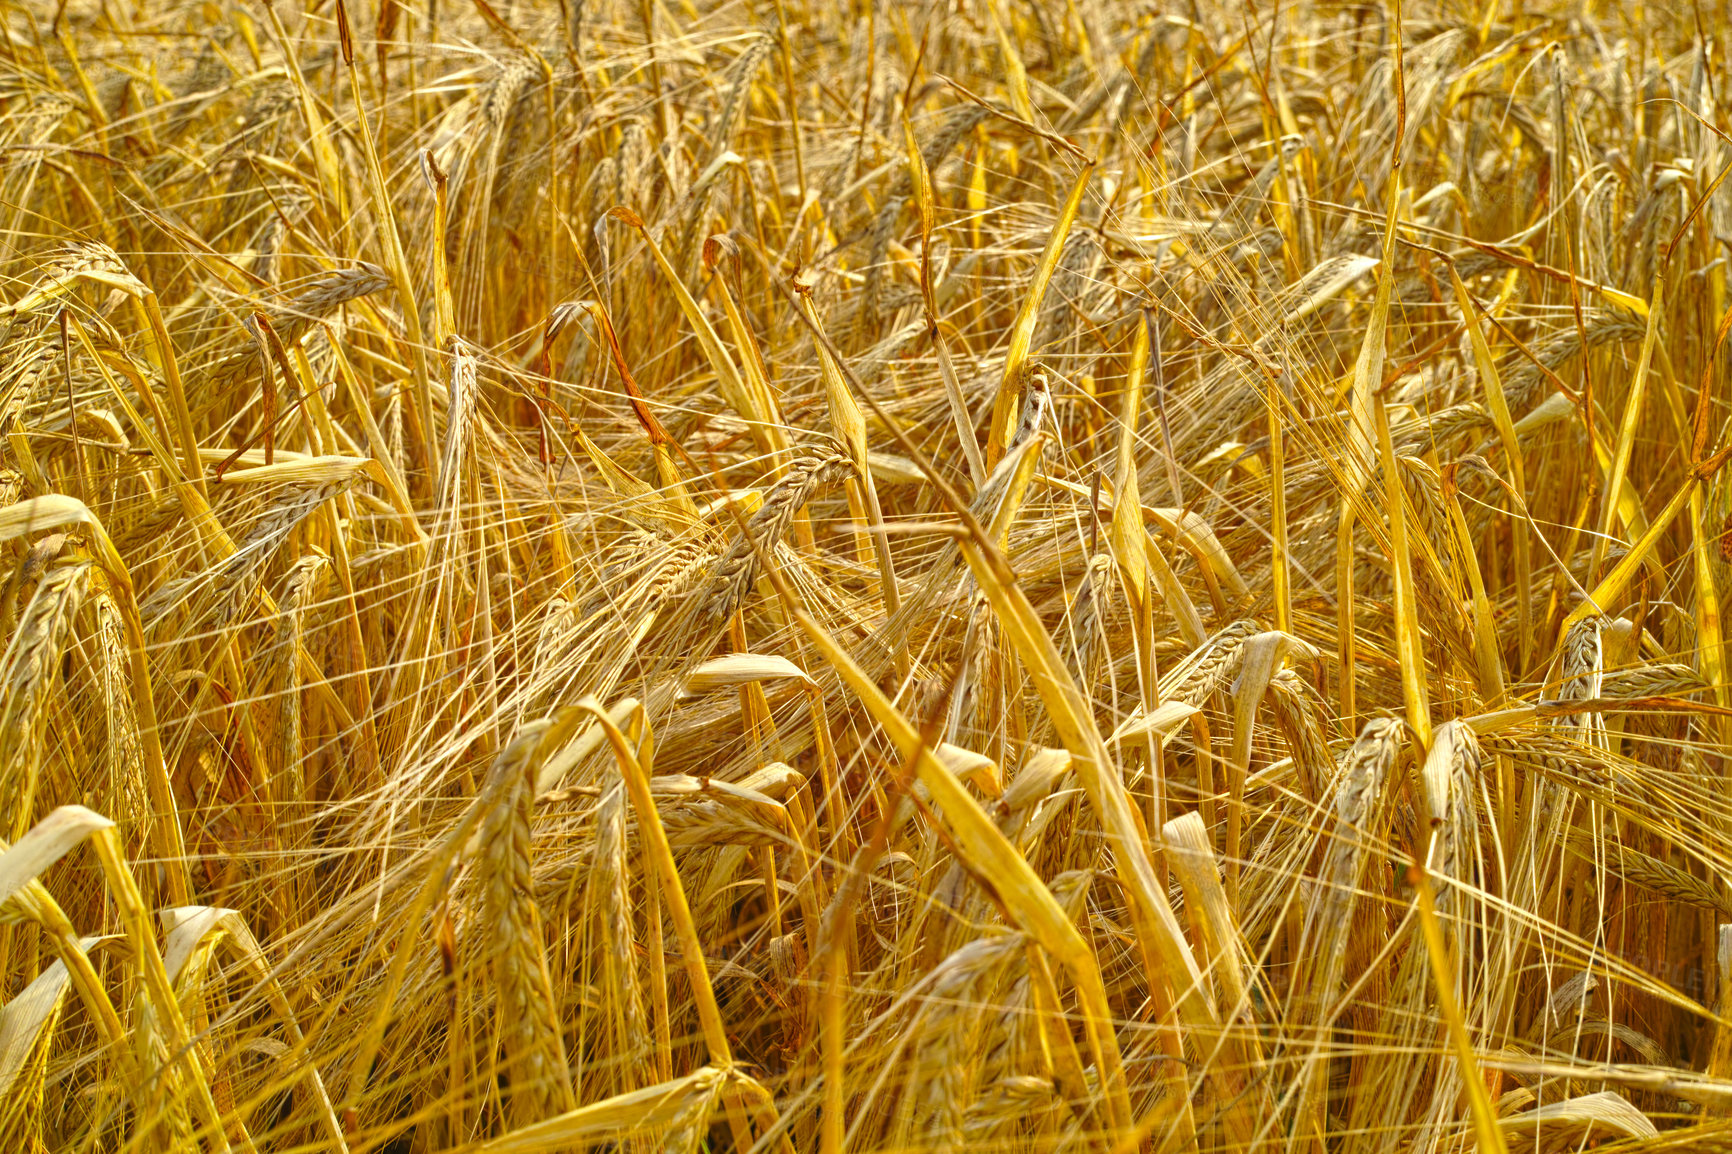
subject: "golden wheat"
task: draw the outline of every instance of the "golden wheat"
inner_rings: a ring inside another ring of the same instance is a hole
[[[0,37],[0,1149],[39,1152],[965,1151],[1325,1152],[1721,1149],[1732,1092],[1728,599],[1732,592],[1727,27],[1711,4],[1131,5],[1086,0],[897,5],[838,1],[255,5],[6,1]]]

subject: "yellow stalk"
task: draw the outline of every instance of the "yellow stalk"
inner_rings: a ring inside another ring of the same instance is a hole
[[[171,1061],[184,1073],[200,1111],[206,1117],[206,1137],[219,1151],[229,1150],[228,1136],[203,1069],[195,1053],[192,1040],[176,994],[166,972],[146,904],[127,865],[120,839],[111,824],[94,830],[89,837],[100,863],[109,893],[142,976],[144,990],[165,1033]],[[230,1118],[229,1123],[246,1136],[237,1119]]]
[[[1292,632],[1292,619],[1285,479],[1285,454],[1281,387],[1277,380],[1266,380],[1264,384],[1270,442],[1269,454],[1270,464],[1269,478],[1272,539],[1272,589],[1275,605],[1276,629],[1281,632]]]
[[[1470,297],[1452,262],[1449,269],[1458,307],[1470,337],[1477,372],[1507,460],[1511,487],[1526,501],[1525,464],[1495,361],[1477,317],[1478,306]],[[1516,604],[1521,669],[1526,670],[1531,665],[1533,644],[1531,618],[1532,593],[1531,554],[1528,519],[1517,510],[1512,510],[1513,569],[1517,587]]]
[[[1117,1039],[1113,1032],[1104,987],[1094,954],[1044,883],[950,770],[922,742],[918,731],[824,629],[804,610],[794,609],[793,617],[825,658],[866,707],[903,759],[913,759],[917,777],[930,793],[962,857],[976,877],[989,880],[1016,923],[1074,974],[1087,1037],[1097,1069],[1102,1071],[1111,1121],[1116,1129],[1130,1124],[1130,1109]]]
[[[767,421],[765,415],[757,412],[752,395],[735,363],[706,315],[637,213],[623,206],[610,210],[610,215],[637,231],[645,243],[692,329],[714,372],[723,398],[736,412],[756,429]]]
[[[1149,587],[1150,554],[1160,557],[1156,544],[1143,527],[1135,449],[1142,394],[1151,352],[1149,325],[1139,317],[1127,370],[1113,480],[1113,508],[1108,540],[1133,617],[1141,705],[1145,716],[1152,716],[1160,703],[1154,652],[1153,601]],[[1150,783],[1148,821],[1160,826],[1166,817],[1166,775],[1161,742],[1151,734],[1146,743],[1147,767]],[[1201,621],[1183,617],[1182,607],[1175,605],[1174,616],[1195,627],[1185,632],[1201,636]],[[1170,571],[1166,573],[1163,588],[1178,587]],[[1157,860],[1157,874],[1165,874],[1165,860]]]
[[[732,1069],[733,1059],[706,962],[702,944],[650,787],[649,773],[599,700],[587,697],[575,708],[590,715],[602,730],[613,751],[622,778],[636,814],[645,857],[656,874],[673,924],[711,1065],[724,1070]],[[736,1147],[748,1150],[753,1144],[749,1123],[736,1102],[730,1101],[728,1113]],[[645,762],[649,757],[648,723],[637,704],[626,703],[645,729]]]
[[[1391,562],[1395,577],[1394,586],[1395,635],[1404,698],[1409,721],[1422,748],[1430,748],[1431,726],[1424,653],[1417,616],[1416,592],[1407,529],[1407,502],[1399,465],[1395,457],[1384,400],[1380,396],[1375,399],[1375,417],[1380,451],[1382,455],[1391,544]]]
[[[902,121],[906,159],[922,230],[921,276],[920,281],[930,338],[933,344],[940,376],[958,438],[968,464],[971,478],[977,489],[986,481],[989,474],[980,450],[971,414],[957,378],[939,322],[939,311],[932,284],[931,254],[936,217],[935,193],[929,171],[914,135],[912,125],[905,113]]]
[[[434,327],[432,336],[435,348],[445,348],[450,337],[456,334],[455,314],[446,253],[448,197],[448,178],[428,149],[422,149],[421,154],[423,173],[434,193],[433,235]]]
[[[1606,554],[1609,539],[1619,512],[1634,441],[1642,410],[1646,386],[1658,331],[1663,295],[1665,262],[1660,262],[1654,278],[1651,304],[1638,362],[1626,400],[1604,493],[1599,535],[1595,538],[1588,572],[1590,577],[1597,571]],[[1632,526],[1631,533],[1640,532]]]
[[[392,200],[375,144],[372,129],[360,87],[360,75],[354,64],[353,42],[344,0],[337,0],[340,45],[356,113],[356,129],[383,252],[381,263],[391,276],[398,295],[424,441],[421,447],[429,479],[439,474],[441,449],[435,432],[431,384],[426,355],[427,346],[407,258],[402,247]]]
[[[754,418],[750,428],[755,441],[763,451],[785,457],[790,446],[756,341],[727,284],[720,262],[711,251],[716,242],[713,238],[706,242],[704,251],[705,263],[712,271],[711,283],[720,297],[734,344],[739,351],[746,389],[752,400]]]
[[[1113,481],[1113,507],[1109,541],[1125,587],[1139,605],[1146,597],[1147,561],[1135,456],[1136,434],[1143,388],[1151,351],[1147,324],[1139,318],[1135,324],[1135,335],[1126,377]]]
[[[1391,178],[1377,289],[1352,378],[1345,467],[1346,476],[1337,529],[1337,637],[1340,672],[1340,712],[1349,733],[1357,732],[1356,673],[1357,636],[1354,615],[1355,571],[1352,531],[1358,517],[1357,508],[1382,447],[1375,443],[1382,416],[1381,390],[1393,278],[1393,263],[1397,223],[1403,195],[1397,166]],[[1384,464],[1395,494],[1400,495],[1399,478],[1394,474],[1392,457]],[[1392,525],[1403,517],[1401,501],[1390,501]],[[1397,622],[1398,638],[1404,628],[1398,591]],[[1399,555],[1407,557],[1404,545]],[[1407,578],[1411,590],[1411,568]]]
[[[1147,833],[1130,801],[1123,781],[1094,722],[1092,707],[1066,669],[1063,660],[1018,584],[1006,580],[972,540],[962,542],[963,554],[1039,693],[1062,743],[1072,756],[1072,767],[1105,829],[1116,872],[1132,899],[1133,921],[1151,988],[1171,987],[1176,995],[1182,1021],[1194,1029],[1213,1030],[1217,1016],[1202,982],[1199,969],[1153,866]]]
[[[1022,378],[1042,300],[1081,206],[1084,194],[1095,167],[1091,159],[1083,165],[1059,214],[1012,326],[1003,372],[995,402],[985,460],[989,468],[995,465],[1006,449],[1022,386]]]
[[[1336,571],[1338,684],[1337,688],[1338,710],[1344,732],[1350,735],[1358,731],[1356,670],[1357,656],[1357,633],[1355,619],[1354,555],[1352,533],[1356,518],[1355,501],[1345,498],[1341,505],[1336,532]]]
[[[1435,909],[1429,873],[1423,864],[1417,863],[1409,867],[1409,880],[1416,887],[1420,922],[1436,990],[1439,1014],[1445,1021],[1471,1108],[1479,1154],[1506,1154],[1506,1146],[1455,995],[1455,965],[1448,950]]]
[[[1452,475],[1446,475],[1443,488],[1445,503],[1462,567],[1466,570],[1471,587],[1475,653],[1478,669],[1480,693],[1485,704],[1492,709],[1500,706],[1505,696],[1505,682],[1501,652],[1490,602],[1469,527],[1462,512]]]
[[[871,533],[871,547],[877,563],[886,615],[894,615],[901,606],[896,573],[886,534],[882,530],[884,520],[870,464],[865,419],[842,371],[831,352],[828,340],[821,340],[817,344],[833,432],[847,449],[854,463],[858,476],[848,482],[851,488],[857,485]],[[823,332],[809,287],[798,287],[798,302],[815,332]],[[897,654],[898,668],[906,674],[908,667],[907,653],[899,648]]]
[[[1000,12],[1001,0],[992,0],[986,5],[1004,60],[1012,106],[1024,121],[1034,122],[1034,112],[1030,96],[1028,75],[1023,62],[1013,43],[1005,26],[1008,15]]]
[[[1715,562],[1710,551],[1716,539],[1705,527],[1705,496],[1700,485],[1690,491],[1690,506],[1695,585],[1695,615],[1697,626],[1697,665],[1703,677],[1713,689],[1717,701],[1723,709],[1732,709],[1732,688],[1727,682],[1721,608],[1716,581]],[[1723,715],[1715,719],[1724,744],[1732,744],[1732,720]]]
[[[267,7],[266,12],[281,49],[283,61],[298,99],[307,128],[315,168],[319,175],[319,186],[330,199],[331,220],[341,221],[347,218],[346,183],[341,162],[316,98],[300,67],[298,54],[274,8]]]
[[[1560,639],[1577,623],[1596,613],[1609,612],[1628,586],[1637,569],[1644,564],[1664,533],[1682,510],[1687,507],[1693,494],[1703,479],[1693,473],[1663,509],[1650,523],[1647,530],[1592,591],[1589,598],[1580,603],[1563,620],[1557,634]]]
[[[168,388],[183,456],[186,474],[202,496],[206,493],[198,451],[198,444],[176,356],[155,293],[146,291],[140,299],[151,330],[160,368]]]

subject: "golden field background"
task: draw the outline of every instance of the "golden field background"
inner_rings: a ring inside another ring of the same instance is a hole
[[[42,1151],[1429,1151],[1732,1149],[1732,698],[1722,611],[1732,571],[1728,26],[1714,5],[1033,0],[638,0],[4,3],[0,34],[0,1130],[0,1149]]]

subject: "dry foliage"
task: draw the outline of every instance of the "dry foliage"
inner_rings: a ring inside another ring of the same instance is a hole
[[[1719,3],[1225,3],[543,0],[2,4],[0,44],[0,1148],[10,1151],[1322,1151],[1732,1150],[1732,703],[1722,606],[1732,587],[1732,447],[1728,32]]]

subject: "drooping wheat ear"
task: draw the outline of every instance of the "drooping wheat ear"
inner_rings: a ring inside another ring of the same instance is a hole
[[[1413,1007],[1432,1007],[1436,1002],[1435,984],[1425,949],[1408,951],[1393,976],[1390,995],[1376,1010],[1378,1031],[1392,1043],[1389,1058],[1366,1067],[1370,1092],[1352,1096],[1352,1124],[1383,1128],[1422,1127],[1452,1129],[1462,1083],[1454,1064],[1437,1060],[1444,1031],[1434,1012],[1415,1014]],[[1458,962],[1453,981],[1458,1004],[1473,1007],[1482,1003],[1473,991],[1486,982],[1478,951],[1482,943],[1470,932],[1475,920],[1461,911],[1463,890],[1471,891],[1483,862],[1476,797],[1480,784],[1480,748],[1471,728],[1457,719],[1438,727],[1420,776],[1434,831],[1427,864],[1436,879],[1436,908],[1441,932]],[[1415,1086],[1428,1088],[1424,1094],[1412,1093]]]
[[[611,602],[615,612],[608,614],[600,643],[589,648],[582,663],[589,669],[616,670],[626,654],[661,621],[688,620],[693,606],[702,604],[685,596],[709,576],[717,557],[704,537],[676,543],[651,531],[631,530],[621,539],[619,583],[630,586],[632,593]],[[597,613],[605,602],[597,601],[586,606],[586,616]],[[604,684],[611,684],[610,674],[604,674]]]
[[[1191,705],[1200,705],[1227,682],[1234,674],[1246,640],[1263,630],[1256,621],[1240,620],[1231,623],[1209,638],[1191,654],[1161,677],[1161,699],[1181,701]]]
[[[1557,696],[1562,701],[1595,700],[1603,695],[1603,650],[1601,632],[1605,619],[1595,614],[1573,625],[1564,639],[1560,668],[1560,685]],[[1558,728],[1578,730],[1583,742],[1603,748],[1606,744],[1603,719],[1597,712],[1562,715],[1553,722]]]
[[[1421,530],[1437,555],[1440,565],[1445,573],[1449,573],[1452,554],[1447,544],[1450,539],[1448,514],[1444,505],[1440,473],[1432,464],[1420,457],[1402,456],[1397,459],[1405,491]]]
[[[662,1154],[697,1154],[709,1148],[706,1144],[711,1132],[710,1128],[723,1096],[750,1079],[733,1072],[725,1073],[709,1065],[681,1081],[683,1087],[673,1122],[666,1127],[657,1145]]]
[[[730,166],[720,163],[726,158],[747,103],[747,95],[761,66],[772,50],[775,41],[767,34],[758,34],[734,61],[725,74],[726,93],[720,109],[705,132],[709,147],[699,170],[700,177],[685,193],[670,219],[679,221],[678,253],[688,265],[701,254],[699,230],[709,216],[708,208],[713,200],[716,178]]]
[[[1297,771],[1303,796],[1314,801],[1320,798],[1333,769],[1333,762],[1324,731],[1319,704],[1313,700],[1315,693],[1298,672],[1284,667],[1270,681],[1268,691],[1270,703]]]
[[[934,992],[940,997],[957,997],[958,1013],[936,1013],[933,1018],[933,1037],[924,1049],[934,1068],[929,1078],[923,1079],[934,1111],[934,1128],[939,1141],[938,1150],[960,1152],[966,1148],[964,1135],[968,1108],[973,1105],[979,1070],[981,1031],[980,1015],[967,1008],[959,996],[962,992],[942,988]]]
[[[1075,311],[1082,305],[1096,279],[1095,274],[1103,253],[1098,240],[1089,232],[1077,231],[1067,238],[1057,269],[1042,303],[1034,347],[1051,350],[1068,334],[1077,331]]]
[[[1566,734],[1560,734],[1555,728],[1542,731],[1500,733],[1487,735],[1481,745],[1505,754],[1556,781],[1584,790],[1609,790],[1613,783],[1613,775],[1606,758]]]
[[[626,122],[620,130],[619,146],[615,154],[618,163],[613,203],[633,205],[646,203],[648,199],[651,167],[656,148],[650,137],[650,127],[643,118],[632,118]],[[597,229],[596,237],[605,238],[606,229]]]
[[[1680,868],[1608,837],[1603,849],[1596,853],[1593,835],[1588,831],[1573,827],[1568,833],[1568,848],[1575,854],[1596,865],[1603,864],[1607,870],[1628,882],[1656,893],[1702,909],[1732,915],[1732,900],[1712,880],[1703,880]]]
[[[963,1134],[968,1107],[974,1100],[984,1046],[982,1036],[990,1019],[997,1019],[995,999],[987,996],[1007,967],[1015,966],[1024,956],[1026,941],[1020,934],[1001,933],[967,942],[940,961],[932,972],[926,996],[913,1002],[914,1017],[908,1035],[916,1041],[909,1055],[915,1067],[908,1085],[919,1088],[918,1112],[925,1125],[937,1131],[940,1148],[959,1152],[967,1148]],[[903,1122],[916,1121],[912,1111]]]
[[[773,37],[766,33],[761,33],[752,40],[729,67],[724,78],[727,90],[723,105],[706,133],[710,147],[705,166],[728,150],[746,105],[746,95],[761,65],[768,57],[774,45]]]
[[[112,813],[131,844],[149,844],[151,832],[147,824],[153,820],[143,762],[142,748],[131,688],[130,657],[120,608],[108,593],[101,592],[94,599],[101,699],[106,720],[106,764],[108,784],[107,799],[101,812]]]
[[[591,947],[600,958],[600,1003],[605,1011],[612,1044],[606,1051],[614,1056],[618,1067],[613,1076],[620,1091],[634,1085],[649,1072],[651,1052],[646,1010],[636,957],[626,823],[627,801],[623,785],[616,783],[604,793],[597,809],[594,849],[584,899],[590,920]]]
[[[1303,956],[1319,959],[1298,1008],[1307,1024],[1323,1025],[1333,1001],[1338,995],[1360,874],[1369,855],[1376,851],[1371,839],[1376,825],[1385,787],[1400,749],[1401,722],[1386,717],[1367,721],[1358,738],[1342,757],[1334,784],[1334,826],[1319,874],[1315,899],[1307,908],[1303,934],[1306,945]]]
[[[227,629],[241,613],[255,593],[264,569],[295,528],[328,500],[345,490],[353,483],[353,477],[335,481],[298,487],[281,496],[258,517],[237,544],[237,551],[223,562],[217,571],[207,602],[209,614],[218,629]],[[140,609],[152,625],[166,609],[152,605]],[[153,609],[153,614],[145,614],[145,608]]]
[[[1400,751],[1402,723],[1396,718],[1375,718],[1365,723],[1359,736],[1343,757],[1336,783],[1335,807],[1339,844],[1361,852],[1374,848],[1365,842],[1365,837],[1374,831],[1379,821],[1384,789]]]
[[[889,243],[894,236],[897,222],[913,194],[912,176],[902,167],[867,231],[866,280],[854,322],[861,333],[875,333],[880,319],[883,280]],[[955,108],[922,152],[927,170],[934,175],[960,141],[991,114],[985,109],[970,103]],[[837,165],[831,172],[829,185],[825,190],[825,200],[837,200],[851,165]]]
[[[1034,1119],[1047,1119],[1066,1109],[1053,1078],[1024,1074],[1013,1074],[995,1080],[984,1094],[968,1107],[964,1124],[965,1148],[997,1147],[1006,1143],[1010,1136]],[[1018,988],[1027,988],[1024,981]]]
[[[1425,452],[1451,445],[1457,438],[1471,433],[1485,435],[1493,429],[1493,419],[1483,404],[1470,400],[1406,422],[1391,430],[1398,455],[1411,469],[1411,462]]]
[[[1436,834],[1429,868],[1437,875],[1466,887],[1477,885],[1483,860],[1476,796],[1482,758],[1479,743],[1470,726],[1456,719],[1438,727],[1421,775]],[[1452,922],[1458,896],[1458,886],[1440,885],[1436,891],[1436,913],[1446,926]]]
[[[737,156],[725,156],[699,173],[675,212],[680,223],[676,249],[682,267],[687,267],[695,277],[702,267],[703,244],[700,244],[700,226],[711,220],[710,207],[716,198],[718,187],[723,185],[722,177],[731,171],[737,162]]]
[[[562,597],[553,597],[544,605],[540,624],[537,628],[530,667],[532,671],[529,683],[535,687],[536,696],[531,704],[548,705],[554,692],[553,684],[564,670],[566,661],[578,637],[583,617],[577,605]]]
[[[866,281],[854,319],[855,331],[863,336],[869,336],[880,328],[883,310],[882,301],[889,246],[896,233],[902,210],[908,201],[910,189],[904,189],[902,195],[889,197],[880,209],[868,235],[866,255]]]
[[[265,310],[267,319],[285,346],[291,345],[307,335],[318,322],[329,316],[344,303],[384,290],[392,284],[388,274],[375,265],[362,262],[353,267],[323,274],[306,284],[286,300]],[[260,372],[262,353],[257,338],[248,334],[239,347],[212,367],[210,386],[217,388],[236,387]]]
[[[168,1150],[187,1149],[193,1147],[191,1108],[182,1080],[170,1073],[178,1058],[171,1049],[168,1037],[169,1026],[155,1001],[140,983],[133,997],[131,1021],[132,1058],[137,1070],[167,1091],[162,1096],[167,1101],[158,1108],[156,1117],[146,1126],[140,1127],[149,1148]]]
[[[391,278],[382,268],[361,261],[353,267],[322,274],[306,284],[268,314],[280,338],[287,344],[300,338],[317,322],[327,317],[347,302],[382,291],[391,285]]]
[[[75,241],[69,243],[52,259],[45,264],[42,273],[45,277],[60,279],[93,273],[106,273],[118,275],[130,275],[124,262],[110,246],[100,241]]]
[[[0,1083],[9,1089],[0,1099],[0,1147],[30,1154],[48,1148],[42,1143],[44,1085],[51,1042],[70,986],[64,964],[59,962],[35,979],[0,1012]]]
[[[461,337],[451,336],[450,341],[451,369],[446,436],[441,458],[437,489],[441,519],[449,525],[449,519],[455,517],[460,498],[457,488],[463,478],[469,438],[469,429],[474,417],[477,394],[477,364],[473,349]]]
[[[1601,691],[1604,698],[1642,698],[1691,695],[1709,688],[1700,672],[1687,665],[1672,663],[1662,663],[1614,671],[1606,671],[1602,674]]]
[[[1588,313],[1584,325],[1589,350],[1613,342],[1641,341],[1646,331],[1646,325],[1633,315],[1617,310],[1600,310]],[[1517,351],[1513,365],[1503,379],[1509,405],[1519,416],[1535,400],[1546,377],[1539,366]],[[1535,357],[1548,370],[1556,371],[1558,367],[1579,353],[1583,347],[1581,336],[1574,324],[1564,326],[1552,337],[1532,349]]]
[[[648,597],[651,606],[659,606],[677,599],[692,588],[695,583],[706,574],[717,559],[715,553],[702,540],[693,540],[668,550],[658,564],[655,578],[650,582]]]
[[[1066,621],[1067,644],[1063,655],[1070,673],[1085,693],[1090,695],[1099,676],[1104,643],[1102,615],[1105,608],[1106,587],[1111,577],[1112,557],[1103,551],[1092,558],[1081,580]]]
[[[1613,1148],[1620,1154],[1732,1154],[1732,1123],[1721,1118],[1676,1130],[1662,1132],[1655,1136],[1619,1141]]]
[[[136,517],[115,534],[115,547],[122,555],[128,557],[145,549],[161,549],[164,543],[172,539],[175,527],[185,516],[186,507],[178,497],[170,493],[162,496],[153,501],[147,498],[140,501]]]
[[[1296,980],[1289,1012],[1290,1025],[1298,1027],[1311,1045],[1311,1055],[1298,1078],[1298,1125],[1306,1129],[1320,1128],[1327,1112],[1322,1053],[1330,1037],[1337,1012],[1361,878],[1367,859],[1376,851],[1372,839],[1382,805],[1382,796],[1400,750],[1401,722],[1387,718],[1369,720],[1354,743],[1344,754],[1333,785],[1335,820],[1312,896],[1306,907],[1299,956],[1314,960]]]
[[[959,105],[949,112],[943,125],[921,151],[928,171],[936,178],[939,169],[961,141],[992,114],[986,109],[971,102]],[[897,177],[885,202],[909,198],[913,189],[912,177],[906,168],[898,169]],[[847,166],[839,166],[832,174],[832,181],[847,177]],[[833,200],[840,191],[840,185],[827,191]]]
[[[37,281],[29,293],[12,306],[0,306],[0,316],[31,313],[45,303],[63,294],[79,278],[90,278],[114,288],[120,288],[133,293],[143,293],[147,288],[130,271],[115,251],[105,243],[90,241],[74,241],[67,244],[42,265]]]
[[[599,159],[590,175],[589,184],[589,202],[590,218],[598,222],[605,221],[608,210],[616,204],[628,203],[622,189],[622,173],[620,161],[612,154]],[[589,238],[601,269],[606,270],[607,262],[604,256],[607,232],[605,226],[591,231]]]
[[[33,825],[42,749],[38,733],[46,701],[68,629],[87,591],[90,564],[73,562],[50,569],[39,582],[0,661],[0,805],[10,816],[5,833],[14,843]]]
[[[760,806],[729,795],[722,795],[711,799],[669,804],[659,812],[670,844],[675,847],[718,846],[770,846],[784,843],[786,839],[786,824],[770,818]]]
[[[252,273],[264,281],[273,282],[277,279],[277,267],[284,240],[296,222],[305,217],[312,205],[311,198],[294,186],[282,186],[273,191],[278,211],[271,212],[257,230],[249,246],[255,253],[251,268]]]
[[[715,564],[705,599],[710,612],[725,619],[741,606],[759,571],[757,548],[771,554],[792,523],[795,514],[819,493],[853,474],[853,463],[846,454],[838,452],[822,456],[808,456],[795,461],[767,494],[761,507],[747,520],[746,533],[736,538]]]
[[[272,661],[275,667],[279,763],[276,767],[287,787],[280,796],[292,808],[281,833],[293,848],[304,844],[304,806],[307,796],[302,760],[301,676],[298,656],[302,644],[306,609],[318,599],[321,584],[330,571],[329,559],[318,553],[298,560],[284,579]]]
[[[1036,421],[1048,411],[1047,393],[1043,375],[1039,387],[1031,384],[1020,413],[1022,420],[1010,446],[981,486],[970,504],[970,514],[984,526],[990,525],[999,517],[1027,453],[1036,452],[1044,453],[1051,448],[1051,442],[1030,443],[1030,437]],[[950,543],[944,551],[948,561],[946,569],[960,568],[963,563],[960,547]],[[944,571],[934,567],[933,577]]]
[[[496,133],[504,129],[515,107],[537,73],[538,67],[530,57],[522,53],[513,53],[499,72],[483,103],[482,112],[488,126]]]
[[[1032,365],[1024,373],[1024,390],[1017,423],[1007,442],[1006,455],[1020,446],[1051,422],[1053,400],[1051,392],[1050,373],[1041,365]]]
[[[512,1126],[525,1125],[573,1107],[574,1097],[555,998],[544,950],[541,918],[533,896],[531,841],[535,753],[546,730],[545,722],[527,725],[496,758],[477,804],[485,808],[480,841],[486,947],[491,954],[496,996],[496,1025],[503,1042],[510,1085],[509,1107]]]
[[[0,433],[4,433],[34,401],[39,385],[53,380],[52,372],[60,359],[59,349],[51,337],[51,329],[43,325],[39,330],[11,339],[0,351]]]

